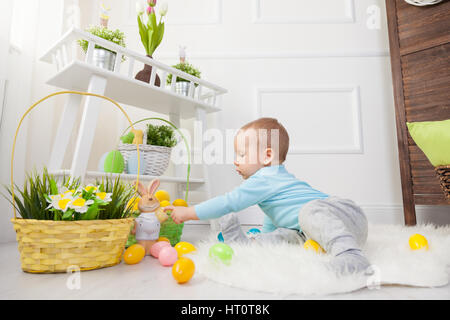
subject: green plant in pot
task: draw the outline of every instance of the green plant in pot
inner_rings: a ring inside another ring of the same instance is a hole
[[[172,66],[172,67],[198,78],[200,78],[201,74],[201,72],[195,67],[191,64],[183,60],[177,64]],[[190,87],[190,80],[186,80],[178,76],[176,78],[176,82],[175,89],[176,87],[176,92],[186,96],[188,96],[189,91]],[[172,81],[172,74],[169,74],[167,78],[167,84],[170,85]],[[194,85],[197,86],[197,84]]]
[[[157,0],[147,0],[148,6],[146,9],[144,4],[140,2],[136,2],[136,11],[140,37],[148,58],[153,58],[153,53],[160,44],[164,35],[164,26],[163,17],[166,16],[168,9],[168,5],[165,1],[159,8],[159,22],[157,21],[156,12],[156,6]],[[144,65],[144,69],[137,73],[135,79],[149,83],[150,81],[152,66],[148,65]],[[156,73],[154,85],[159,87],[161,83],[159,76]]]
[[[114,30],[116,31],[111,30],[104,26],[89,26],[85,31],[104,39],[112,42],[123,47],[126,47],[125,42],[125,36],[123,32],[118,29]],[[102,47],[98,45],[95,45],[93,56],[93,61],[95,65],[105,69],[113,71],[116,57],[116,53],[106,48]],[[88,48],[88,40],[79,39],[78,42],[84,52],[86,53]],[[122,55],[122,62],[125,61],[125,57]]]

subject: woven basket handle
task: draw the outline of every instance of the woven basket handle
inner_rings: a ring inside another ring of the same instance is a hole
[[[105,96],[98,94],[85,92],[73,91],[59,91],[46,96],[33,104],[23,115],[20,120],[15,133],[11,157],[11,187],[12,201],[14,214],[14,218],[17,219],[15,202],[14,183],[13,177],[14,169],[14,158],[16,142],[19,130],[25,117],[39,104],[44,101],[54,96],[65,94],[75,94],[88,96],[92,96],[104,99],[114,104],[124,115],[127,119],[131,126],[134,130],[133,124],[128,115],[120,105],[115,101]],[[139,181],[140,161],[139,151],[139,147],[137,144],[138,167],[136,189],[137,193],[137,186]]]
[[[144,121],[151,120],[159,120],[164,122],[168,124],[174,128],[180,135],[184,141],[187,152],[188,158],[187,175],[186,184],[185,201],[188,202],[189,181],[190,175],[190,167],[191,163],[190,154],[190,150],[189,145],[186,138],[185,137],[177,127],[171,122],[165,119],[157,117],[151,117],[147,118],[144,118],[132,123],[129,127],[125,129],[121,136],[123,136],[130,128],[134,129],[133,125],[137,124]]]

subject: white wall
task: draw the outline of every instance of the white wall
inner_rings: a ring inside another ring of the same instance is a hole
[[[291,137],[290,151],[285,164],[287,168],[299,178],[328,193],[353,199],[363,206],[371,221],[385,223],[403,223],[402,201],[397,146],[385,6],[383,0],[323,0],[319,1],[291,0],[268,1],[264,0],[241,1],[235,0],[170,0],[164,39],[153,57],[169,64],[177,63],[178,45],[187,45],[188,60],[201,69],[203,77],[228,89],[229,93],[223,97],[223,112],[209,116],[210,122],[222,130],[237,128],[258,117],[265,116],[277,117],[286,127]],[[111,26],[120,28],[127,34],[127,47],[143,52],[138,33],[135,12],[135,1],[110,1],[112,9]],[[214,196],[228,191],[241,182],[232,165],[215,165],[212,175]],[[417,206],[418,222],[449,223],[448,207]],[[259,223],[262,217],[258,207],[252,207],[240,214],[242,223]]]
[[[188,60],[202,70],[202,77],[229,90],[223,98],[223,112],[208,115],[208,124],[221,130],[236,129],[260,116],[276,117],[285,125],[290,134],[291,144],[286,163],[287,169],[299,178],[328,193],[353,199],[363,206],[371,221],[382,223],[403,223],[402,203],[386,20],[384,0],[280,0],[276,1],[260,0],[169,0],[169,9],[163,42],[153,57],[171,65],[178,61],[178,45],[187,45]],[[53,43],[73,18],[73,5],[80,5],[80,27],[97,22],[99,0],[67,0],[63,1],[41,0],[32,79],[32,97],[33,101],[56,89],[45,84],[46,79],[55,71],[52,67],[36,60]],[[61,110],[65,97],[47,104],[39,114],[32,117],[28,128],[27,169],[48,163],[49,152]],[[104,105],[89,164],[89,169],[96,169],[99,157],[114,146],[121,131],[127,126],[123,118]],[[128,48],[144,53],[139,37],[136,20],[134,0],[104,0],[112,9],[109,27],[124,30]],[[211,165],[212,193],[217,195],[228,191],[241,183],[241,179],[235,172],[232,165]],[[434,207],[418,206],[418,222],[449,223],[448,207]],[[240,214],[242,223],[261,223],[262,215],[257,207],[251,207]],[[126,106],[127,112],[135,119],[157,115]],[[192,204],[204,199],[203,195],[191,193]],[[193,129],[191,121],[182,121],[182,127]],[[67,167],[72,154],[70,149],[64,162]],[[197,166],[193,171],[193,177],[201,175]],[[162,185],[167,189],[172,190],[170,185]]]

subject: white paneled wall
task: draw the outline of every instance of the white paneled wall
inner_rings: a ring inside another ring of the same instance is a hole
[[[402,222],[401,194],[390,67],[385,7],[383,0],[203,0],[168,0],[169,5],[164,40],[153,56],[169,65],[178,62],[178,45],[187,45],[187,59],[202,70],[202,76],[228,89],[229,93],[223,99],[223,112],[209,116],[211,126],[219,128],[225,134],[226,129],[236,129],[257,117],[269,116],[278,118],[289,130],[291,142],[290,150],[285,164],[293,174],[325,192],[354,199],[363,206],[371,219],[378,222]],[[111,26],[120,28],[127,34],[127,47],[144,52],[138,33],[135,10],[135,1],[116,1],[109,1],[112,8]],[[242,182],[230,164],[212,164],[212,194],[217,195],[229,191]],[[417,209],[419,222],[422,214],[428,222],[430,211],[438,223],[447,217],[442,209],[425,207]],[[262,216],[258,207],[246,209],[240,216],[243,223],[259,223]],[[192,128],[192,123],[184,122],[185,128]],[[193,195],[192,199],[200,201],[202,197]],[[229,145],[225,145],[226,151],[233,148]],[[200,173],[194,169],[193,175]]]
[[[402,223],[401,194],[386,19],[384,0],[168,0],[169,5],[164,40],[154,54],[154,58],[171,65],[178,62],[178,49],[180,45],[187,46],[187,60],[201,69],[203,78],[215,82],[229,91],[223,98],[223,112],[207,116],[209,125],[222,131],[224,139],[226,130],[236,129],[260,116],[277,117],[290,132],[291,146],[286,162],[287,169],[299,178],[328,193],[353,199],[363,206],[372,222]],[[101,1],[112,8],[109,26],[125,31],[127,48],[145,53],[139,37],[135,9],[135,0],[64,0],[65,6],[80,5],[81,28],[98,22],[98,9]],[[104,121],[98,124],[90,161],[89,169],[96,169],[99,157],[111,148],[126,125],[125,121],[105,107],[101,116]],[[212,164],[212,195],[218,195],[231,190],[242,182],[231,164]],[[448,223],[449,216],[441,208],[421,207],[418,211],[418,221]],[[252,207],[239,214],[243,223],[261,223],[262,215],[258,207]],[[125,107],[133,119],[156,116],[131,107]],[[45,132],[36,132],[37,125],[32,125],[28,140],[38,141]],[[34,97],[41,97],[48,88],[36,83]],[[201,193],[191,192],[191,204],[205,199]],[[182,127],[192,129],[194,125],[191,121],[182,121]],[[192,173],[194,177],[201,175],[201,169],[194,166]],[[35,75],[40,74],[41,64],[36,64]],[[232,150],[232,146],[224,142],[224,150]],[[139,71],[143,66],[135,65],[135,72]],[[44,154],[37,157],[42,160],[48,155]],[[65,10],[65,15],[70,15],[71,10]],[[43,128],[50,132],[55,128]],[[42,77],[36,77],[42,83]],[[194,144],[193,149],[200,147]]]

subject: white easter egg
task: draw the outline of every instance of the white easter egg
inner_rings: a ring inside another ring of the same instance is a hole
[[[107,152],[103,154],[100,159],[98,165],[98,171],[103,172],[104,172],[104,165],[106,157],[107,156],[109,152]]]

